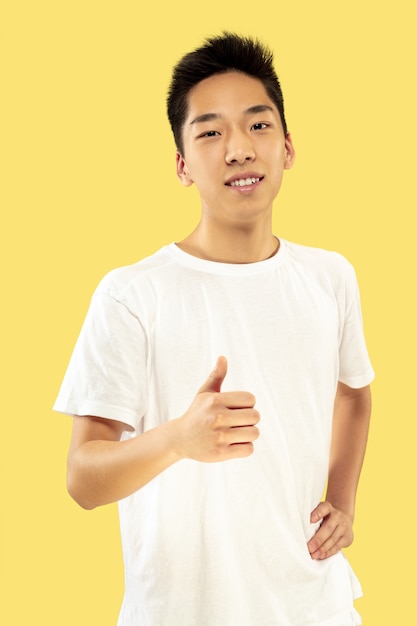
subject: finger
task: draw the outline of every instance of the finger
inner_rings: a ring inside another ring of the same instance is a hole
[[[312,523],[316,523],[322,520],[331,513],[333,509],[332,505],[329,502],[325,501],[324,502],[320,502],[318,506],[312,511],[310,519]]]
[[[259,430],[254,426],[244,426],[242,427],[234,428],[223,431],[220,438],[222,444],[227,446],[248,443],[255,441],[259,436]]]
[[[308,543],[308,548],[313,559],[320,559],[327,558],[337,552],[342,548],[347,547],[353,542],[353,532],[350,524],[347,519],[336,510],[334,510],[334,513],[326,518],[313,538]]]
[[[228,459],[243,458],[250,456],[254,451],[254,446],[252,442],[248,442],[244,443],[238,443],[228,446],[227,453],[224,457]]]
[[[341,549],[348,546],[351,542],[347,538],[345,534],[338,528],[326,540],[322,543],[318,549],[310,553],[313,560],[318,560],[328,558],[337,553]]]
[[[326,556],[330,553],[333,553],[339,549],[338,546],[342,547],[343,544],[347,542],[343,541],[345,537],[344,532],[340,527],[336,527],[333,533],[324,541],[320,547],[320,552],[322,556]]]
[[[222,392],[218,398],[222,405],[232,410],[247,409],[252,409],[256,402],[256,398],[252,393],[245,391],[231,391],[229,392]]]
[[[232,429],[232,439],[236,439],[230,443],[232,445],[237,445],[243,443],[251,443],[257,440],[259,436],[259,430],[254,426],[249,427],[243,427]]]
[[[319,529],[314,536],[308,543],[308,547],[311,554],[318,552],[324,549],[325,543],[329,540],[333,533],[335,529],[331,524],[326,521],[321,525]]]
[[[200,388],[198,393],[213,392],[220,392],[222,384],[227,373],[227,359],[223,356],[219,356],[216,363],[215,367],[209,375],[207,379]]]
[[[227,408],[222,410],[216,417],[213,425],[215,429],[230,430],[238,429],[242,427],[253,426],[260,421],[260,416],[258,410],[251,408],[245,407],[243,408],[229,409]]]
[[[321,524],[312,538],[308,543],[308,548],[311,555],[312,555],[319,551],[334,531],[336,523],[332,518],[331,514],[333,507],[327,502],[321,502],[311,513],[311,523],[321,522]]]

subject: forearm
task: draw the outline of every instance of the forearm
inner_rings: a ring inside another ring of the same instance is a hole
[[[349,388],[344,385],[339,384],[334,406],[333,427],[328,483],[326,498],[333,506],[347,514],[353,522],[354,518],[356,494],[366,449],[371,409],[371,399],[369,387],[355,390]]]
[[[90,509],[122,499],[130,495],[142,487],[181,458],[173,447],[171,435],[172,423],[168,422],[162,426],[146,432],[134,438],[122,441],[117,441],[102,439],[90,440],[73,447],[68,458],[67,484],[69,493],[80,506]]]
[[[125,426],[120,422],[95,416],[75,416],[68,460],[68,492],[82,507],[89,509],[125,498],[141,488],[163,471],[181,459],[188,458],[204,462],[216,462],[249,456],[253,451],[253,443],[260,434],[256,426],[260,418],[259,413],[254,409],[255,397],[247,391],[219,392],[227,370],[227,360],[219,356],[216,366],[198,392],[189,408],[184,415],[131,439],[119,441]]]

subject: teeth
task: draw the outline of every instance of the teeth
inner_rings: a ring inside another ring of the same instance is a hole
[[[241,179],[232,181],[230,184],[232,186],[245,186],[257,183],[261,179],[253,177],[251,178]]]

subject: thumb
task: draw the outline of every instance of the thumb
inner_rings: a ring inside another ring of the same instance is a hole
[[[310,519],[312,523],[318,522],[326,517],[331,513],[332,507],[330,503],[326,501],[321,501],[315,508],[312,512]]]
[[[215,366],[205,382],[200,388],[198,393],[211,392],[220,392],[222,384],[227,372],[227,359],[223,356],[219,356]]]

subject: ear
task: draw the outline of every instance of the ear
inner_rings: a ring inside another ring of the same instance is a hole
[[[291,169],[294,163],[296,154],[295,155],[295,150],[293,145],[292,140],[290,133],[287,133],[285,141],[285,158],[284,169]]]
[[[177,151],[176,154],[176,165],[177,175],[182,184],[187,187],[192,185],[193,181],[189,173],[184,157]]]

